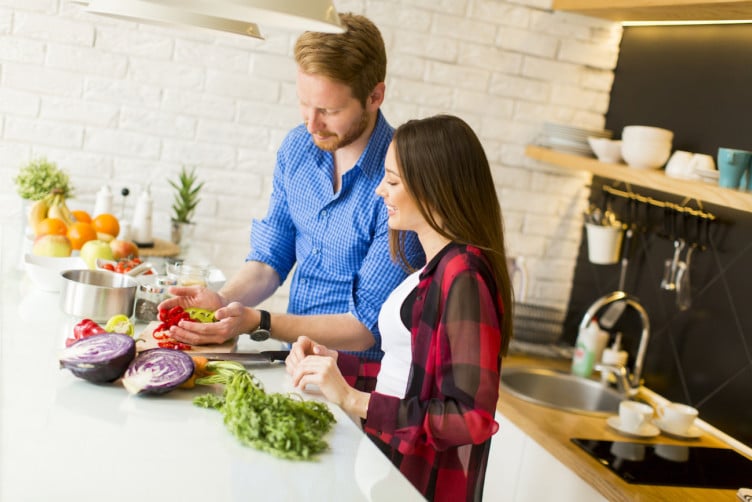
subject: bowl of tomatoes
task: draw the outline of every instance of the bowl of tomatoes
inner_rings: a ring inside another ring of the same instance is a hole
[[[144,262],[140,257],[134,257],[130,258],[123,258],[119,260],[113,260],[97,259],[96,264],[96,268],[99,270],[106,270],[112,272],[133,276],[144,275],[151,275],[156,273],[156,270],[150,262]]]

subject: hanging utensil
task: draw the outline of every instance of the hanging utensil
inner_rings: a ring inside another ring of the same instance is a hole
[[[684,311],[690,308],[691,304],[690,266],[692,254],[696,246],[695,242],[691,244],[688,249],[684,261],[679,263],[676,282],[677,299],[676,300],[679,310]]]

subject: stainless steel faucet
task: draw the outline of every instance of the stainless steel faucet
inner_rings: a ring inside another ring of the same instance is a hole
[[[636,298],[622,291],[615,291],[596,300],[587,310],[580,324],[580,330],[588,326],[595,315],[603,307],[618,302],[623,302],[637,311],[641,318],[642,328],[637,353],[635,357],[631,377],[628,373],[627,369],[619,366],[598,363],[595,367],[598,371],[603,372],[607,371],[614,374],[620,391],[628,396],[634,395],[641,384],[641,377],[650,331],[649,315]]]

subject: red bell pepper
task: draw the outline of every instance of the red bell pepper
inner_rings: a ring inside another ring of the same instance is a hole
[[[91,319],[85,318],[73,326],[73,337],[66,339],[66,346],[69,346],[76,341],[96,334],[105,333],[105,329]]]

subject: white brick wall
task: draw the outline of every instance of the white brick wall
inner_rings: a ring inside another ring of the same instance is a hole
[[[197,213],[199,237],[193,251],[206,255],[229,275],[236,271],[247,252],[250,221],[265,214],[277,146],[287,130],[299,122],[294,85],[294,63],[291,54],[296,34],[262,27],[266,41],[201,30],[163,28],[88,15],[66,0],[0,0],[0,214],[0,221],[17,220],[20,204],[10,179],[30,157],[47,156],[69,172],[77,191],[71,207],[92,210],[95,191],[107,181],[117,193],[126,185],[132,192],[125,209],[129,218],[139,192],[150,182],[155,199],[155,234],[168,238],[171,191],[165,180],[183,165],[196,165],[207,186]],[[589,127],[603,127],[621,33],[620,26],[586,17],[550,12],[550,0],[334,0],[338,10],[365,13],[380,26],[389,52],[387,97],[383,110],[392,124],[440,112],[459,114],[475,128],[488,152],[504,211],[509,252],[526,257],[531,279],[528,299],[562,307],[566,304],[581,232],[581,214],[586,204],[588,176],[564,173],[524,158],[524,150],[546,121]],[[283,310],[287,295],[283,290],[268,303]],[[116,196],[116,211],[120,211],[122,200]]]

